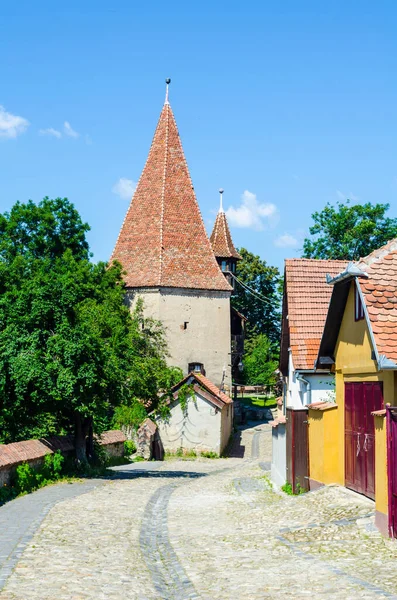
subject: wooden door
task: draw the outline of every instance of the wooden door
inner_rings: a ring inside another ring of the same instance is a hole
[[[287,422],[286,429],[287,459],[287,482],[291,484],[293,493],[299,493],[299,488],[307,490],[309,487],[309,458],[308,435],[308,409],[297,409],[287,408],[286,415]]]
[[[375,447],[374,420],[371,412],[383,408],[382,382],[367,382],[363,383],[345,383],[345,483],[346,487],[363,494],[373,499],[375,498]]]
[[[388,511],[389,527],[390,536],[397,538],[397,407],[387,407],[387,433],[388,471],[388,479],[389,501]]]

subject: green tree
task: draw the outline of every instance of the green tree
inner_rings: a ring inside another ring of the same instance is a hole
[[[53,258],[61,256],[68,248],[76,258],[89,258],[89,248],[85,235],[90,229],[89,225],[83,222],[75,206],[65,198],[50,199],[46,197],[36,205],[30,200],[25,204],[17,202],[10,211],[0,216],[0,256],[2,260],[10,263],[16,256],[25,256],[37,258]]]
[[[247,340],[244,362],[244,377],[247,384],[254,385],[273,385],[276,381],[276,377],[275,372],[278,364],[275,358],[271,342],[265,334],[260,334],[251,340]]]
[[[77,212],[66,199],[54,201],[46,199],[38,206],[43,211],[37,217],[37,207],[31,202],[21,205],[1,217],[2,230],[0,252],[4,252],[0,268],[0,441],[8,442],[36,435],[74,431],[77,458],[86,462],[86,435],[92,441],[92,434],[109,424],[115,407],[121,404],[129,404],[133,398],[139,398],[143,404],[155,407],[158,401],[158,389],[167,385],[173,375],[166,367],[166,344],[160,323],[143,318],[142,305],[138,304],[132,317],[124,301],[125,294],[121,265],[116,263],[109,269],[105,263],[92,264],[88,258],[88,246],[84,236],[89,226],[83,224]],[[69,216],[60,219],[60,214]]]
[[[314,223],[309,230],[311,237],[304,240],[303,257],[307,258],[324,259],[356,260],[367,255],[397,236],[397,220],[385,216],[390,204],[371,204],[371,203],[351,205],[348,199],[345,204],[337,203],[336,207],[328,203],[321,212],[315,212],[312,216]]]
[[[249,252],[243,247],[239,251],[243,259],[237,263],[236,275],[241,284],[235,281],[236,293],[232,297],[232,306],[248,318],[247,331],[247,338],[254,337],[259,334],[265,334],[275,344],[279,344],[280,328],[280,295],[279,286],[280,274],[277,268],[269,266],[260,257]],[[250,292],[245,286],[250,287]]]

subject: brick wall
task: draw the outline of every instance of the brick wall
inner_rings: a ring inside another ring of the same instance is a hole
[[[0,444],[0,486],[11,483],[9,482],[17,466],[25,462],[34,467],[40,467],[43,463],[46,454],[52,454],[59,449],[64,456],[73,455],[74,451],[73,436],[56,436],[37,440],[30,440],[3,445]],[[104,432],[98,439],[100,445],[104,447],[108,454],[113,457],[122,457],[124,453],[124,442],[126,438],[122,432],[117,430]]]

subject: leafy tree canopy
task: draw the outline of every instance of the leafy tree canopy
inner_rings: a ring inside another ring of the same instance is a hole
[[[68,200],[45,200],[37,206],[32,203],[18,205],[1,217],[0,250],[0,379],[0,442],[15,441],[36,435],[75,431],[77,456],[80,460],[85,461],[85,436],[108,426],[115,407],[121,404],[129,404],[137,398],[147,405],[156,405],[159,388],[166,388],[176,375],[166,367],[166,347],[163,331],[159,323],[143,318],[142,306],[139,302],[132,317],[124,301],[124,288],[121,265],[116,263],[108,269],[105,263],[90,263],[85,233],[88,229]]]
[[[251,340],[247,340],[244,361],[244,378],[246,383],[250,385],[273,385],[276,381],[276,377],[275,372],[278,364],[274,356],[271,342],[266,335],[260,334]]]
[[[312,216],[314,223],[309,230],[312,237],[304,239],[303,258],[325,259],[357,260],[383,245],[393,238],[397,236],[397,220],[385,216],[390,204],[372,204],[371,203],[351,205],[348,199],[345,203],[337,203],[336,207],[328,203],[321,212],[315,212]]]
[[[28,256],[38,258],[55,258],[61,256],[68,248],[76,258],[89,258],[89,247],[84,234],[90,229],[88,224],[83,222],[78,212],[66,198],[57,198],[53,200],[46,197],[37,205],[30,200],[25,204],[18,202],[12,207],[11,211],[0,215],[0,255],[3,260],[10,261],[17,256]]]
[[[236,275],[243,285],[235,281],[236,293],[232,297],[232,306],[248,318],[247,331],[247,338],[252,337],[258,334],[264,334],[275,344],[279,344],[280,328],[280,297],[279,286],[280,274],[277,268],[269,266],[260,257],[249,252],[249,251],[242,247],[239,251],[243,259],[237,263]],[[247,290],[244,286],[248,286],[254,293]]]

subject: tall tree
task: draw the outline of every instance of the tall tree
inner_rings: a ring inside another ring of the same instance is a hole
[[[247,384],[254,385],[273,385],[276,381],[276,370],[279,363],[275,359],[274,349],[269,339],[263,334],[259,334],[254,338],[247,341],[244,360],[244,378]]]
[[[390,204],[374,204],[368,203],[351,205],[348,199],[345,204],[337,202],[336,207],[328,203],[322,211],[313,213],[312,217],[315,224],[308,229],[312,237],[304,239],[303,258],[325,259],[357,260],[383,245],[388,241],[397,236],[397,219],[390,218],[385,216]]]
[[[61,201],[45,201],[45,209],[36,219],[37,207],[32,203],[21,205],[3,216],[0,246],[5,251],[0,267],[0,441],[15,441],[29,435],[75,431],[76,455],[81,462],[86,460],[86,436],[109,421],[115,406],[129,403],[134,396],[144,401],[156,404],[158,388],[167,385],[166,346],[160,324],[146,319],[143,326],[142,308],[140,304],[132,317],[124,303],[124,288],[121,265],[115,264],[108,269],[105,263],[94,264],[89,261],[85,233],[87,229],[70,203],[65,199]],[[61,213],[70,216],[60,223],[56,216]]]
[[[248,320],[247,333],[248,338],[260,334],[264,334],[274,343],[279,343],[280,327],[280,297],[279,288],[280,274],[277,268],[269,266],[263,259],[243,248],[238,250],[243,259],[237,263],[236,277],[239,281],[235,281],[236,293],[232,297],[232,306],[246,316]]]

